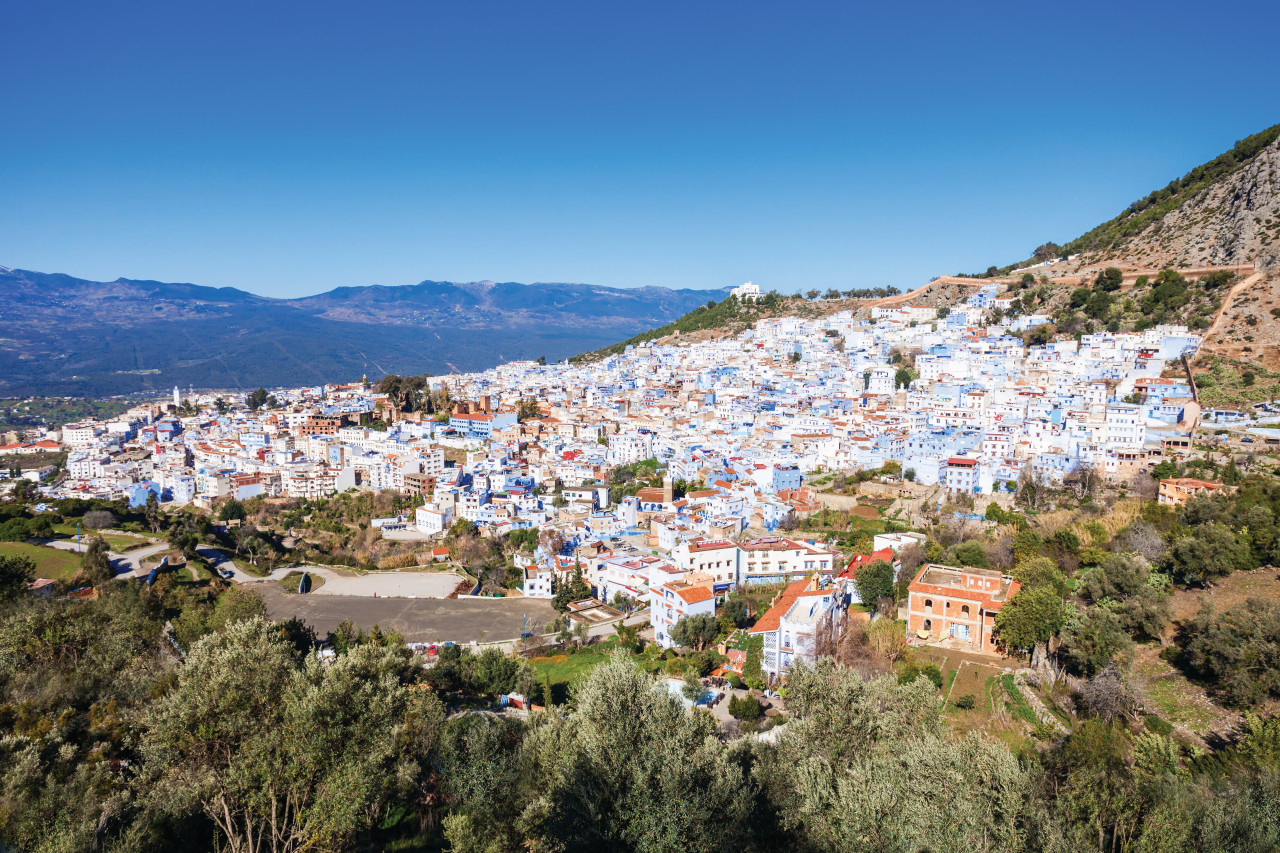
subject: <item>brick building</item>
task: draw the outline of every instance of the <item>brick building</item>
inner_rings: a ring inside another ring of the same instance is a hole
[[[995,570],[972,568],[958,568],[926,563],[908,587],[908,634],[919,641],[930,642],[952,640],[976,650],[996,652],[998,648],[994,632],[994,615],[1021,589],[1018,581]]]

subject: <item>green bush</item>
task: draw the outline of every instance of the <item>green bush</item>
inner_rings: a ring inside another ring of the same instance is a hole
[[[759,719],[763,713],[763,709],[759,702],[752,696],[748,695],[740,699],[736,697],[731,697],[728,710],[731,716],[741,721],[754,721]]]
[[[953,701],[953,705],[958,709],[965,710],[973,710],[976,706],[976,697],[971,694],[966,694]]]
[[[937,689],[942,689],[943,678],[939,668],[936,664],[930,663],[920,666],[913,661],[906,664],[900,674],[898,680],[900,684],[909,684],[922,676],[932,681]]]

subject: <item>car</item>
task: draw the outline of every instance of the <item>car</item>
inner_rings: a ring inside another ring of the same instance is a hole
[[[219,572],[220,576],[225,579],[234,579],[234,572],[229,569],[220,569]]]
[[[1251,437],[1245,437],[1241,439],[1242,443],[1254,443],[1254,439]]]

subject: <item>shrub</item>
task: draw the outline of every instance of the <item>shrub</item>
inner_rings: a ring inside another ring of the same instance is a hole
[[[749,695],[740,699],[736,697],[731,697],[728,710],[731,716],[741,721],[751,721],[758,720],[762,714],[763,710],[759,702],[753,697]]]
[[[403,553],[382,558],[377,563],[378,569],[395,569],[412,567],[417,565],[417,557],[412,553]]]
[[[1269,599],[1251,597],[1243,603],[1218,613],[1209,605],[1203,606],[1190,628],[1192,638],[1187,646],[1186,660],[1204,677],[1217,685],[1217,690],[1228,703],[1240,707],[1252,706],[1269,697],[1280,696],[1280,657],[1273,651],[1280,646],[1280,605]]]
[[[105,510],[91,510],[84,515],[83,519],[83,523],[86,528],[95,529],[106,529],[115,527],[117,520],[115,516],[112,512]]]
[[[899,684],[911,684],[921,677],[925,677],[933,683],[938,690],[942,688],[943,678],[939,668],[936,664],[930,663],[920,666],[913,661],[906,664],[898,678]]]
[[[966,694],[953,701],[953,705],[958,709],[965,710],[973,710],[976,706],[976,697],[971,694]]]

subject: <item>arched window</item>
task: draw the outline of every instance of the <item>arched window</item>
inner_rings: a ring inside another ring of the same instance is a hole
[[[925,599],[924,603],[924,607],[926,611],[932,613],[933,603],[931,599]]]
[[[923,630],[931,633],[932,629],[932,623],[930,619],[925,619],[923,623]]]
[[[970,614],[970,609],[968,605],[961,606],[961,615],[967,618]]]

